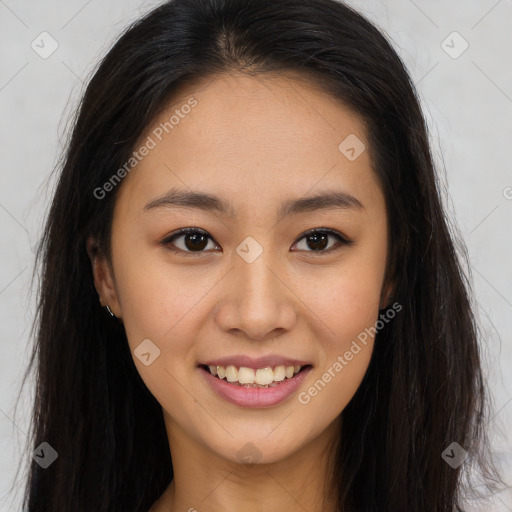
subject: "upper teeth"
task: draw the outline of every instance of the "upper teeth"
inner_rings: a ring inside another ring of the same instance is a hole
[[[226,367],[220,366],[209,365],[209,369],[211,374],[222,379],[226,378],[227,382],[238,382],[241,384],[248,384],[269,385],[275,381],[278,382],[291,377],[302,369],[300,365],[294,366],[288,366],[280,365],[273,368],[267,367],[254,370],[254,369],[246,367],[237,367],[230,365]]]

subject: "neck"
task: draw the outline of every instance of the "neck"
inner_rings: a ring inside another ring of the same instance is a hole
[[[332,462],[329,456],[334,452],[333,447],[339,434],[339,421],[335,420],[328,428],[313,440],[285,458],[275,462],[263,464],[247,464],[226,460],[194,440],[167,417],[166,424],[171,449],[174,477],[172,482],[150,512],[173,512],[177,511],[218,512],[228,510],[279,512],[283,511],[296,512],[335,512],[334,499],[325,495],[327,481],[333,471]]]

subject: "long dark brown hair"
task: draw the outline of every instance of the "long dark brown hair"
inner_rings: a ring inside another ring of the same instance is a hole
[[[491,476],[485,427],[488,403],[466,263],[468,258],[441,204],[439,183],[434,170],[427,130],[415,88],[400,58],[380,31],[353,9],[335,0],[177,0],[165,2],[128,28],[100,63],[83,95],[60,167],[57,184],[37,254],[39,282],[33,353],[25,377],[33,370],[36,384],[28,453],[45,441],[58,452],[58,459],[46,469],[32,461],[23,502],[28,512],[147,512],[174,476],[161,406],[146,387],[133,363],[123,326],[108,316],[99,304],[85,243],[90,234],[98,240],[100,250],[109,257],[111,224],[116,189],[100,200],[94,193],[130,158],[136,142],[182,84],[231,70],[251,74],[291,71],[302,73],[360,115],[366,124],[373,167],[385,196],[389,220],[390,250],[387,274],[394,284],[393,297],[404,309],[377,334],[370,366],[358,391],[341,414],[343,419],[329,487],[339,509],[361,512],[452,512],[460,509],[463,477],[470,467]],[[455,441],[469,454],[463,465],[452,468],[441,455]]]

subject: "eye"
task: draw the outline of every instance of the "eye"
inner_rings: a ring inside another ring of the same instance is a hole
[[[349,240],[336,231],[329,228],[316,228],[309,231],[300,237],[297,241],[307,240],[306,245],[312,248],[310,251],[306,250],[306,252],[319,252],[321,253],[330,252],[337,249],[329,245],[329,237],[337,239],[340,245],[351,245],[353,242]],[[330,247],[327,250],[326,247]]]
[[[172,251],[178,253],[199,253],[203,253],[208,244],[208,240],[214,241],[207,232],[198,228],[183,228],[165,238],[161,243]],[[307,232],[300,237],[297,241],[307,240],[312,250],[301,249],[307,252],[318,252],[322,253],[334,251],[333,246],[329,246],[329,238],[333,238],[337,239],[340,245],[351,245],[353,242],[349,240],[336,231],[329,228],[316,228]],[[183,242],[181,248],[175,241],[183,238]],[[214,247],[220,247],[213,243]]]
[[[183,228],[162,241],[162,245],[164,245],[174,252],[179,253],[199,253],[203,252],[208,243],[208,239],[212,240],[210,236],[207,232],[197,228]],[[181,248],[173,242],[181,238],[183,238],[183,244]],[[179,248],[174,250],[173,245]]]

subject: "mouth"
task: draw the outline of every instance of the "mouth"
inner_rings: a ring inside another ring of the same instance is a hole
[[[266,366],[261,368],[255,368],[243,366],[227,365],[228,366],[200,364],[199,367],[217,379],[236,386],[246,388],[262,388],[277,387],[296,377],[297,375],[308,372],[312,368],[312,364],[307,364]]]

